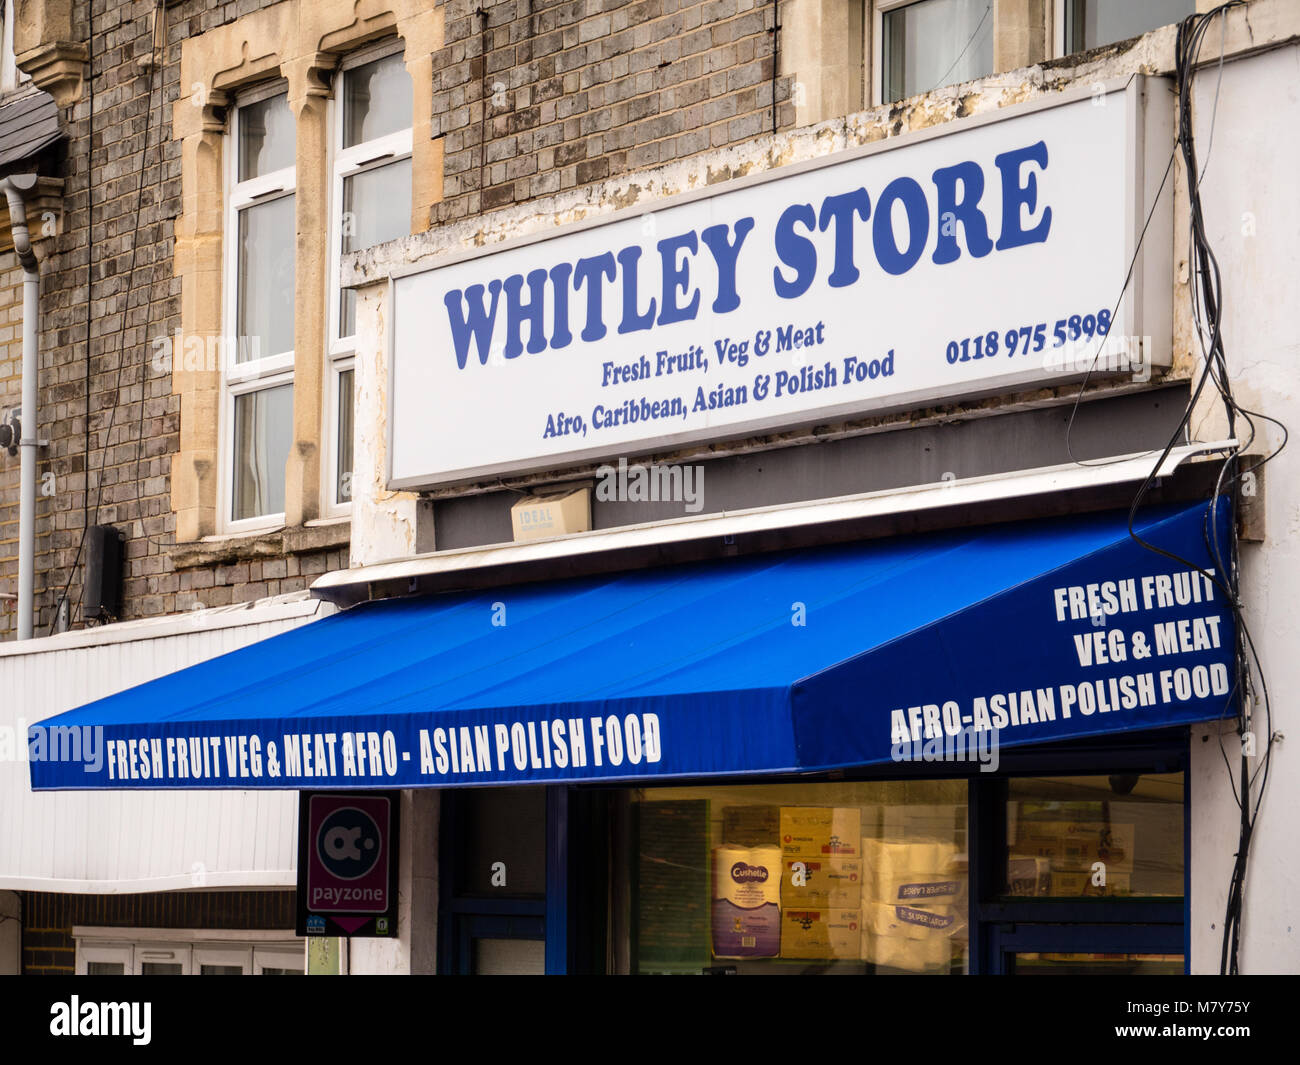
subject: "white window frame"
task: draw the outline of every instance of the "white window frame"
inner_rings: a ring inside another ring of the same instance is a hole
[[[262,975],[267,968],[286,968],[307,971],[307,942],[290,931],[235,930],[230,931],[79,926],[72,928],[76,951],[75,973],[86,976],[90,962],[122,963],[125,975],[141,975],[146,962],[180,963],[183,975],[200,975],[202,965],[239,965],[244,975]]]
[[[1048,29],[1047,37],[1052,43],[1052,49],[1051,54],[1053,58],[1065,58],[1065,44],[1066,0],[1053,0],[1050,4],[1045,5],[1051,23]]]
[[[923,0],[871,0],[872,12],[872,55],[873,75],[871,79],[871,106],[882,106],[885,102],[884,91],[883,42],[883,18],[885,13],[918,3]],[[989,0],[993,7],[990,17],[994,22],[989,32],[996,33],[997,0]],[[1054,0],[1059,4],[1063,0]]]
[[[393,55],[403,55],[405,44],[401,38],[390,38],[351,54],[340,63],[330,118],[330,159],[331,173],[328,242],[327,328],[326,353],[328,384],[323,391],[326,407],[321,416],[328,444],[323,450],[325,461],[323,472],[323,514],[327,517],[343,517],[351,514],[351,500],[338,499],[339,422],[340,378],[346,370],[355,370],[356,336],[339,338],[341,292],[340,280],[342,231],[341,222],[344,180],[366,171],[383,167],[412,157],[413,131],[408,128],[344,149],[344,84],[350,70]],[[354,436],[357,423],[354,417]]]
[[[127,943],[92,943],[82,944],[79,940],[76,947],[75,969],[76,975],[88,975],[90,963],[101,963],[120,964],[123,968],[123,975],[131,975],[133,971],[132,946]]]
[[[14,91],[32,80],[28,74],[17,67],[14,46],[14,0],[3,0],[2,24],[0,28],[3,32],[2,51],[0,55],[0,92]]]
[[[1083,49],[1075,52],[1067,52],[1065,39],[1066,15],[1067,0],[1053,0],[1047,7],[1048,16],[1051,20],[1051,24],[1048,29],[1048,37],[1052,42],[1053,58],[1064,58],[1068,55],[1077,54]]]
[[[234,422],[236,397],[280,385],[293,384],[294,352],[281,353],[241,364],[234,362],[239,342],[238,321],[238,261],[239,215],[243,209],[296,194],[296,165],[242,182],[238,181],[239,134],[240,108],[287,92],[287,82],[280,80],[240,94],[231,111],[224,163],[226,198],[224,216],[223,265],[223,336],[219,348],[221,382],[218,443],[218,529],[228,533],[254,532],[284,526],[284,511],[239,520],[233,518],[235,452]]]

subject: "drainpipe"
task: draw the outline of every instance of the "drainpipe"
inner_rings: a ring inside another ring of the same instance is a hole
[[[0,179],[0,186],[8,202],[13,242],[18,259],[24,270],[22,328],[22,392],[20,454],[21,459],[18,604],[18,640],[32,639],[34,612],[34,536],[37,442],[37,347],[39,308],[39,265],[31,246],[23,194],[34,188],[38,176],[34,174],[19,174]]]

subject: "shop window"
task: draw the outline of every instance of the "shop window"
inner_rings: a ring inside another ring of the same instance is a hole
[[[1141,4],[1129,0],[1057,0],[1057,22],[1061,29],[1058,42],[1060,54],[1069,54],[1111,44],[1138,36],[1162,26],[1179,22],[1196,10],[1195,0],[1142,0]]]
[[[994,62],[994,0],[877,0],[875,29],[877,68],[880,72],[880,102],[887,103],[992,74]]]
[[[351,499],[353,423],[352,416],[356,319],[356,293],[340,287],[339,261],[342,255],[410,234],[411,215],[413,85],[403,59],[401,42],[390,42],[353,55],[344,63],[336,98],[333,141],[332,202],[330,238],[329,345],[331,447],[329,505],[336,512],[346,508]]]
[[[614,883],[613,896],[628,899],[628,968],[635,973],[702,973],[783,974],[814,973],[960,973],[968,971],[966,785],[964,781],[874,782],[651,789],[629,793],[632,842],[622,874],[627,884]]]
[[[228,167],[225,338],[210,351],[220,362],[223,378],[223,509],[225,524],[234,531],[282,521],[285,508],[285,468],[293,436],[294,299],[295,283],[295,125],[284,87],[276,86],[241,97],[233,113]]]
[[[108,928],[78,928],[73,930],[76,947],[76,973],[90,975],[302,975],[306,972],[304,943],[290,935],[283,938],[268,938],[264,933],[257,942],[238,939],[239,933],[230,933],[231,938],[225,940],[220,933],[179,933],[157,929]]]
[[[1183,785],[1181,774],[1119,774],[1103,776],[1013,779],[1008,785],[1004,894],[1017,897],[1072,898],[1180,897],[1184,894]]]

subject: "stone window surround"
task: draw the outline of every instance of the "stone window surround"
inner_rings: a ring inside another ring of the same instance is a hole
[[[284,0],[182,43],[179,97],[173,105],[173,136],[182,146],[182,210],[175,227],[174,275],[181,279],[181,330],[184,337],[220,338],[223,327],[222,271],[225,217],[223,172],[228,110],[239,90],[277,78],[285,79],[297,130],[294,432],[286,474],[285,526],[292,530],[322,523],[326,489],[321,466],[326,419],[325,402],[328,201],[330,184],[328,111],[335,71],[346,54],[388,36],[400,37],[413,85],[412,233],[427,230],[431,206],[441,198],[442,144],[430,138],[433,52],[442,45],[443,12],[422,0]],[[172,462],[171,489],[178,546],[210,539],[222,555],[233,547],[221,533],[217,493],[221,373],[218,367],[187,368],[179,359],[172,372],[173,391],[181,401],[180,447]],[[290,546],[280,530],[267,530],[271,538]]]

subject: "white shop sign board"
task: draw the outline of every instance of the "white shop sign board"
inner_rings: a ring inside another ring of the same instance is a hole
[[[465,255],[392,279],[388,395],[389,487],[418,488],[658,452],[677,447],[1078,380],[1084,372],[1145,374],[1169,364],[1172,326],[1172,180],[1157,197],[1173,149],[1172,105],[1165,82],[1136,76],[764,173]]]

